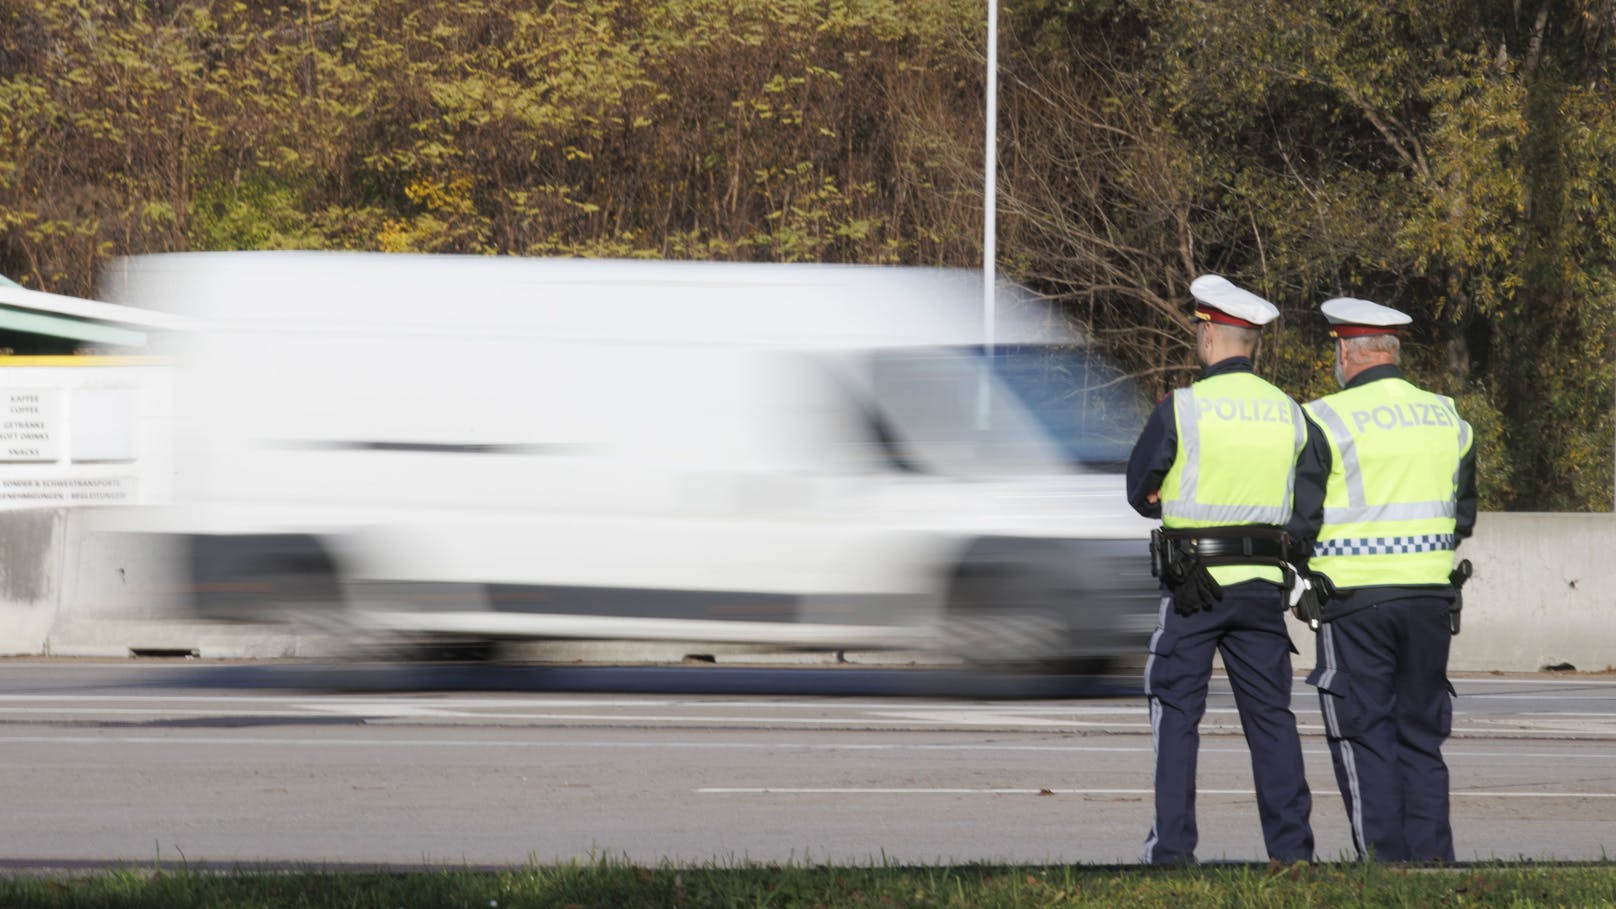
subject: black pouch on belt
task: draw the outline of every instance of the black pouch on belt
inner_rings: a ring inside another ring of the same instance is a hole
[[[1168,540],[1166,545],[1175,551],[1170,561],[1175,570],[1163,577],[1173,595],[1175,611],[1184,616],[1189,616],[1201,611],[1211,609],[1215,603],[1223,599],[1223,590],[1218,581],[1211,575],[1207,565],[1188,540]]]

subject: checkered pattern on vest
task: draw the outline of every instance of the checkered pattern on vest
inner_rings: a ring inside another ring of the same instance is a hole
[[[1361,538],[1320,541],[1314,545],[1314,556],[1378,555],[1385,554],[1405,554],[1455,549],[1454,534],[1427,534],[1413,536]]]

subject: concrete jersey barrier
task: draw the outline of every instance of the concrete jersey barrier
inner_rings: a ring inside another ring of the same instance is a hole
[[[296,654],[296,641],[264,629],[220,628],[179,618],[160,547],[109,530],[106,512],[92,509],[35,509],[0,512],[0,653],[11,655],[79,655],[126,656],[135,650],[194,651],[205,657],[272,657]],[[1553,665],[1598,672],[1616,664],[1616,558],[1616,514],[1482,513],[1475,534],[1458,553],[1474,562],[1475,574],[1465,592],[1463,632],[1455,641],[1449,666],[1456,671],[1535,671]],[[1291,621],[1292,636],[1302,654],[1296,661],[1298,669],[1313,665],[1314,635],[1298,622]]]

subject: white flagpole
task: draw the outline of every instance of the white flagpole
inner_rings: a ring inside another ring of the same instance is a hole
[[[998,0],[988,0],[985,142],[984,186],[983,303],[984,335],[987,352],[991,356],[995,338],[996,298],[996,182],[998,31]]]
[[[998,0],[987,0],[986,89],[984,155],[983,302],[983,334],[985,358],[978,391],[977,418],[979,427],[986,428],[990,421],[989,373],[994,355],[996,311],[996,187],[998,12]]]

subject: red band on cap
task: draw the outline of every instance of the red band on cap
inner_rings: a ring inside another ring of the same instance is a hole
[[[1398,333],[1398,329],[1394,326],[1377,326],[1346,324],[1338,324],[1331,327],[1331,336],[1346,338],[1379,335],[1394,335]]]
[[[1260,328],[1257,324],[1228,314],[1222,311],[1204,307],[1197,307],[1195,314],[1199,320],[1246,328]]]

